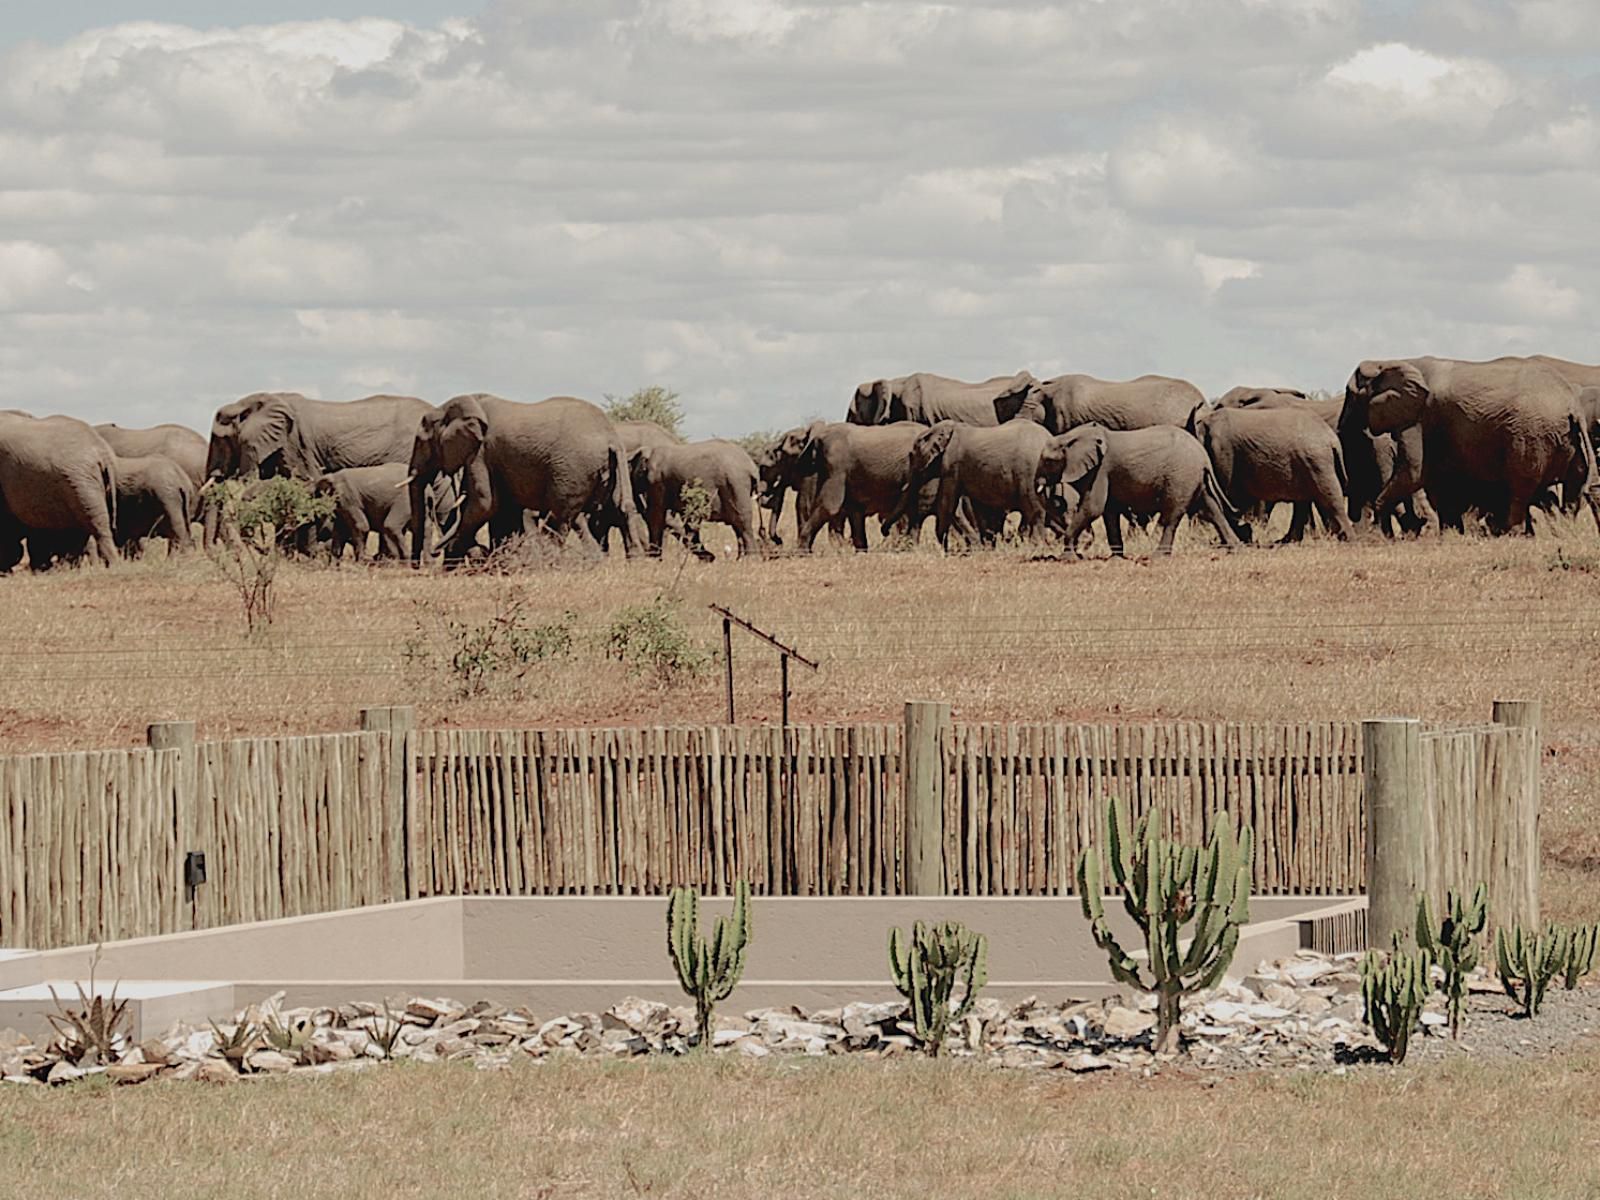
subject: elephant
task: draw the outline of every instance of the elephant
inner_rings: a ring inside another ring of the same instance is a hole
[[[1421,432],[1413,431],[1396,436],[1372,434],[1365,422],[1365,397],[1347,387],[1345,397],[1314,398],[1297,389],[1261,387],[1234,387],[1216,401],[1219,408],[1292,408],[1314,414],[1339,435],[1347,474],[1347,514],[1353,523],[1369,515],[1386,535],[1392,537],[1395,518],[1407,533],[1418,533],[1429,524],[1430,511],[1420,493]]]
[[[117,456],[127,458],[158,456],[168,458],[180,467],[191,482],[193,493],[205,482],[208,445],[203,435],[185,426],[171,423],[143,429],[127,429],[113,423],[94,425],[95,431],[105,440]]]
[[[847,413],[847,423],[861,425],[883,425],[908,421],[930,426],[945,419],[980,426],[993,426],[1018,418],[1042,422],[1044,414],[1033,394],[1038,382],[1028,371],[1020,371],[1010,376],[996,377],[977,384],[926,373],[866,382],[857,387]]]
[[[849,523],[852,544],[857,552],[867,551],[866,517],[882,516],[886,526],[908,519],[912,528],[919,527],[937,495],[937,479],[932,479],[906,496],[911,447],[929,428],[913,421],[871,426],[818,421],[787,431],[764,458],[761,472],[769,490],[787,488],[797,490],[797,509],[801,510],[798,532],[799,548],[809,551],[821,529],[843,519]],[[800,505],[801,487],[814,480],[815,498],[808,509]]]
[[[130,457],[115,454],[116,504],[113,527],[114,541],[125,558],[136,558],[141,554],[145,538],[164,536],[171,553],[190,550],[194,544],[189,520],[197,487],[178,463],[162,455]],[[28,537],[30,563],[42,569],[55,560],[66,562],[81,559],[89,548],[89,535],[81,529],[31,530]]]
[[[118,554],[114,534],[117,506],[116,459],[109,445],[87,423],[65,416],[38,418],[13,412],[0,414],[0,572],[9,571],[20,562],[24,540],[32,530],[46,535],[82,533],[101,562],[109,566]]]
[[[1186,515],[1204,517],[1215,529],[1224,547],[1232,551],[1242,544],[1231,528],[1238,518],[1223,493],[1205,448],[1187,431],[1169,426],[1154,426],[1132,431],[1115,431],[1090,423],[1051,438],[1040,456],[1037,477],[1042,489],[1052,490],[1061,483],[1071,488],[1077,500],[1069,506],[1065,535],[1067,547],[1074,547],[1079,536],[1095,519],[1102,519],[1112,555],[1124,556],[1121,517],[1130,514],[1158,516],[1162,535],[1156,554],[1170,556],[1178,527]]]
[[[783,541],[778,529],[787,492],[793,491],[795,499],[796,531],[804,528],[811,512],[816,505],[820,482],[819,475],[813,471],[802,473],[793,471],[793,453],[786,457],[781,451],[785,435],[780,435],[752,456],[757,468],[761,487],[759,504],[763,522],[763,536],[772,545],[782,547]],[[847,516],[842,510],[828,524],[830,539],[836,545],[844,545]],[[829,422],[818,420],[801,429],[825,427]]]
[[[684,444],[682,438],[654,421],[644,420],[612,421],[620,437],[625,455],[631,457],[634,452],[646,446],[671,446]],[[603,499],[598,508],[584,515],[587,533],[602,550],[608,545],[611,530],[621,528],[622,516],[607,502]],[[681,523],[673,515],[669,520],[669,529],[676,535],[681,533]],[[642,525],[637,525],[632,532],[636,541],[643,541],[647,534]],[[501,540],[492,529],[491,542]]]
[[[697,557],[707,561],[713,557],[701,542],[700,529],[686,530],[681,525],[683,490],[692,485],[702,488],[710,499],[710,509],[705,519],[724,522],[734,529],[742,557],[758,553],[760,531],[756,502],[759,480],[757,468],[749,453],[732,441],[714,439],[683,444],[644,446],[634,450],[628,463],[637,507],[643,512],[647,528],[649,553],[659,556],[670,515],[680,517],[680,533]]]
[[[1423,357],[1410,359],[1368,360],[1358,365],[1355,375],[1369,397],[1366,420],[1374,433],[1397,433],[1417,426],[1423,437],[1422,480],[1442,524],[1461,530],[1466,510],[1483,509],[1495,531],[1531,531],[1529,509],[1550,486],[1563,483],[1586,499],[1600,528],[1600,482],[1596,473],[1595,454],[1578,401],[1578,388],[1544,362],[1510,357],[1480,362]]]
[[[621,514],[624,549],[630,556],[637,550],[634,528],[637,518],[621,437],[607,416],[592,403],[572,397],[557,397],[525,404],[482,393],[460,395],[422,417],[414,436],[406,479],[411,490],[411,559],[419,564],[424,540],[425,490],[441,472],[461,472],[462,508],[454,533],[444,543],[446,565],[462,561],[475,547],[478,530],[502,513],[530,514],[558,538],[571,531],[580,516],[610,503]]]
[[[948,536],[961,501],[965,499],[990,522],[1015,510],[1021,514],[1021,537],[1033,541],[1052,517],[1038,490],[1037,477],[1039,458],[1052,437],[1043,426],[1031,421],[1014,421],[995,427],[972,426],[944,420],[925,431],[911,447],[906,497],[937,479],[935,502],[936,536],[948,551]]]
[[[129,557],[138,555],[142,539],[158,535],[167,538],[169,553],[193,549],[193,539],[189,523],[194,513],[198,486],[178,462],[164,455],[127,457],[117,454],[114,465],[117,481],[117,510],[114,527],[116,542]]]
[[[283,474],[310,482],[324,474],[345,468],[408,461],[419,421],[434,409],[428,402],[414,397],[377,395],[343,403],[313,400],[297,393],[257,393],[219,408],[214,418],[205,467],[207,479],[248,478]]]
[[[1342,447],[1336,433],[1317,415],[1294,408],[1218,408],[1198,410],[1190,417],[1189,430],[1200,440],[1212,461],[1218,483],[1233,509],[1242,513],[1259,503],[1293,502],[1294,516],[1283,542],[1300,541],[1314,505],[1325,526],[1341,540],[1349,540],[1353,529],[1346,511],[1346,475]],[[1236,533],[1244,541],[1253,540],[1249,524],[1241,518],[1235,524]]]
[[[1082,374],[1067,374],[1036,384],[1035,393],[1045,427],[1054,435],[1065,433],[1079,425],[1093,423],[1110,430],[1130,430],[1159,425],[1185,427],[1192,412],[1206,403],[1204,397],[1194,385],[1180,379],[1150,374],[1129,381],[1106,381]]]
[[[347,468],[321,476],[312,487],[313,495],[331,500],[334,511],[320,522],[316,538],[329,546],[334,560],[341,559],[345,546],[351,546],[357,563],[365,560],[369,532],[379,535],[378,558],[405,559],[405,534],[411,524],[411,491],[407,483],[408,467],[402,463],[388,463],[375,466]],[[459,505],[454,475],[440,473],[426,492],[431,526],[445,534]]]

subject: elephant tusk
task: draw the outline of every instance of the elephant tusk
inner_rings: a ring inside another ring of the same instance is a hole
[[[220,481],[217,477],[213,476],[207,478],[200,488],[198,494],[203,495]]]
[[[445,511],[447,515],[456,511],[462,507],[467,499],[466,495],[462,494]]]
[[[410,487],[416,480],[417,476],[413,474],[408,476],[394,487],[396,491],[404,490]]]

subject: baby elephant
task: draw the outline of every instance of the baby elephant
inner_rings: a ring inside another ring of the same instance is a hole
[[[1095,519],[1103,519],[1107,540],[1114,556],[1123,556],[1122,516],[1158,516],[1162,534],[1156,554],[1170,555],[1178,527],[1187,514],[1206,518],[1229,550],[1242,545],[1232,528],[1231,509],[1220,487],[1205,449],[1195,437],[1173,426],[1156,426],[1130,431],[1114,431],[1089,423],[1050,440],[1039,460],[1038,479],[1042,487],[1052,491],[1059,483],[1071,487],[1078,497],[1068,516],[1065,537],[1068,548],[1074,547],[1078,537]]]
[[[366,558],[368,532],[376,531],[379,535],[378,558],[405,558],[405,538],[411,519],[410,490],[406,485],[409,469],[406,463],[387,463],[382,465],[347,468],[321,476],[312,487],[315,496],[332,498],[334,510],[319,532],[319,538],[330,541],[333,558],[340,559],[346,545],[352,546],[358,563]],[[441,475],[429,493],[433,519],[430,524],[445,525],[458,505],[452,476]]]
[[[941,545],[948,551],[948,536],[962,501],[969,501],[978,516],[979,527],[1000,528],[1012,510],[1021,514],[1020,535],[1025,541],[1037,538],[1052,516],[1038,492],[1036,480],[1040,454],[1052,439],[1046,428],[1032,421],[1014,420],[991,428],[941,421],[919,437],[911,449],[907,495],[930,479],[937,479],[936,532]]]
[[[637,505],[644,516],[648,530],[650,554],[659,556],[670,517],[683,513],[683,492],[693,484],[705,492],[711,504],[703,519],[724,522],[735,531],[741,557],[759,553],[757,504],[758,472],[752,457],[738,444],[718,438],[689,444],[642,446],[630,456],[630,473]],[[698,527],[689,533],[690,549],[703,560],[713,557],[701,542]]]

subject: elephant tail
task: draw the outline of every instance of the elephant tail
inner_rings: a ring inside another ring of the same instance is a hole
[[[113,461],[109,457],[101,462],[100,469],[102,486],[106,499],[108,520],[111,528],[115,530],[117,526],[117,483]]]
[[[1232,504],[1219,482],[1212,466],[1208,463],[1205,468],[1202,485],[1210,497],[1218,506],[1232,524],[1237,525],[1241,519],[1241,514]]]

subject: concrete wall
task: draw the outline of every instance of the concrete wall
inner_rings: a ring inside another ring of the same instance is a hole
[[[117,981],[217,981],[231,984],[239,1006],[286,990],[288,1005],[334,1004],[355,999],[381,1000],[423,995],[524,1005],[539,1014],[601,1010],[631,994],[676,1003],[683,1002],[665,947],[665,901],[658,897],[471,897],[430,899],[104,945],[96,972],[102,991]],[[815,1008],[893,996],[887,968],[887,930],[916,921],[958,920],[989,936],[989,995],[1009,1001],[1033,994],[1044,1000],[1086,999],[1116,991],[1075,898],[756,898],[752,902],[753,937],[743,981],[732,1000],[733,1011],[790,1003]],[[1242,933],[1233,971],[1247,974],[1259,961],[1291,955],[1301,944],[1301,920],[1364,900],[1274,897],[1251,902],[1256,921]],[[78,948],[0,957],[0,989],[87,980],[94,949]],[[1108,905],[1108,916],[1130,949],[1140,942],[1119,905]],[[702,902],[702,929],[730,908],[727,899]],[[223,1014],[208,1011],[189,1014],[194,1021]]]
[[[92,968],[98,980],[170,980],[440,978],[460,978],[463,970],[460,901],[452,898],[414,901],[102,944],[97,967],[93,945],[30,953],[10,953],[0,958],[0,990],[59,980],[87,980]]]

